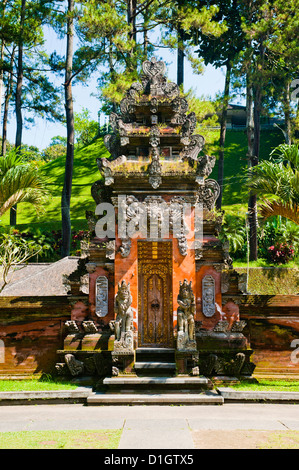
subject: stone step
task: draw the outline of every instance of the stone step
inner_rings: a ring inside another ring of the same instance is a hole
[[[186,393],[188,391],[199,392],[212,389],[213,387],[211,380],[205,377],[198,377],[182,376],[184,377],[148,376],[143,377],[137,376],[119,376],[117,377],[105,378],[103,381],[103,386],[110,391],[116,391],[124,393],[137,391],[138,392],[142,391],[151,392],[151,391],[167,393],[171,391],[182,391],[182,393]]]
[[[215,391],[207,391],[199,393],[139,393],[125,394],[119,393],[117,394],[101,392],[95,392],[88,396],[87,401],[87,405],[121,405],[125,404],[134,405],[167,405],[174,404],[181,405],[179,404],[190,405],[217,405],[225,403],[223,397]]]
[[[180,386],[188,384],[199,385],[203,385],[211,383],[209,379],[205,377],[192,377],[188,376],[184,377],[152,377],[122,376],[107,378],[103,380],[104,385],[119,384],[126,385],[137,386],[141,384],[151,385],[155,384],[164,385],[180,385]]]
[[[137,348],[136,351],[136,361],[139,362],[175,362],[175,350],[170,348]]]
[[[135,362],[135,366],[134,366],[136,370],[145,369],[152,369],[156,370],[163,369],[175,370],[176,368],[176,363],[174,362]]]
[[[147,347],[138,347],[136,350],[136,352],[147,353],[152,353],[150,352],[157,353],[162,353],[160,354],[169,353],[175,353],[175,349],[173,348],[165,348]]]

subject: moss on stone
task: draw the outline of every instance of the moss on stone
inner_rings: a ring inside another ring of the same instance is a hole
[[[295,268],[271,267],[254,267],[249,269],[248,290],[251,294],[262,295],[276,295],[281,294],[290,295],[299,294],[299,269]],[[248,269],[241,267],[236,267],[235,270],[239,273],[246,273]]]

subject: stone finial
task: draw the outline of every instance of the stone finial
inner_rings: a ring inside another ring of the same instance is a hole
[[[92,321],[84,321],[82,324],[83,328],[85,332],[85,333],[90,334],[94,334],[98,332],[98,330],[94,322]]]
[[[80,333],[78,326],[75,321],[66,321],[65,324],[65,326],[67,330],[68,334],[75,334]]]

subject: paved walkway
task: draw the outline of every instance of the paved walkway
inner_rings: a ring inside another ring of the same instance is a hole
[[[299,405],[279,404],[238,404],[188,406],[103,406],[87,407],[80,404],[76,405],[66,404],[68,405],[46,405],[4,406],[0,407],[0,432],[9,431],[40,430],[76,430],[124,429],[118,449],[194,449],[194,432],[213,430],[216,431],[220,430],[229,432],[235,430],[277,431],[294,430],[299,430]]]

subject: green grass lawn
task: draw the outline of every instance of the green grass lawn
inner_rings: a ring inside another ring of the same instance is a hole
[[[30,380],[0,380],[0,392],[35,391],[65,390],[77,389],[78,385],[67,381],[45,380],[32,379]],[[228,386],[242,390],[256,390],[260,391],[265,390],[290,391],[299,391],[299,381],[291,380],[275,380],[259,379],[258,383],[250,383],[246,381],[242,381],[237,384],[233,384]]]
[[[299,381],[293,380],[273,380],[261,379],[256,383],[242,382],[234,384],[230,384],[228,388],[232,388],[236,390],[245,391],[270,391],[299,392]]]
[[[72,390],[76,389],[79,385],[68,382],[69,381],[49,380],[32,379],[28,380],[24,379],[25,380],[0,380],[0,392],[7,392],[36,391],[64,390]]]
[[[92,144],[80,150],[75,153],[74,164],[71,206],[71,217],[73,228],[78,229],[86,229],[85,210],[95,210],[95,203],[91,196],[90,190],[93,183],[101,178],[96,162],[96,158],[109,156],[101,138]],[[247,139],[245,131],[238,131],[228,130],[226,140],[224,175],[224,184],[223,209],[229,214],[246,214],[248,194],[243,184],[244,176],[244,171],[247,167]],[[49,187],[51,191],[51,196],[43,213],[38,214],[26,203],[19,203],[17,219],[18,228],[24,228],[28,225],[54,229],[61,228],[61,192],[63,185],[65,158],[61,157],[44,165],[41,170],[47,178]],[[262,130],[261,135],[261,159],[269,158],[270,151],[283,141],[282,133],[278,130]],[[3,225],[9,225],[9,213],[5,213],[0,222]],[[216,164],[210,178],[217,179],[217,162]],[[219,138],[219,131],[214,131],[216,144]]]
[[[54,431],[32,431],[10,432],[0,432],[0,449],[117,449],[118,447],[122,431],[120,428],[115,430],[88,430]]]

